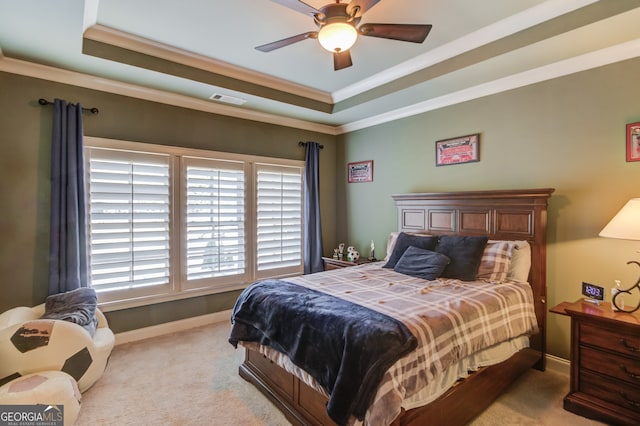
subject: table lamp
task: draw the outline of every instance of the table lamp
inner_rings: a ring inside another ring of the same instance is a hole
[[[633,198],[627,202],[624,206],[602,230],[598,235],[602,237],[640,241],[640,198]],[[630,313],[634,312],[640,308],[640,300],[635,307],[626,308],[618,306],[616,299],[622,294],[626,293],[631,295],[632,290],[637,289],[640,293],[640,277],[633,287],[626,289],[621,289],[612,297],[612,303],[619,311]],[[640,262],[631,260],[627,264],[634,263],[640,267]]]

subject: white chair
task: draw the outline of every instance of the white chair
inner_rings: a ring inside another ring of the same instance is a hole
[[[32,307],[17,307],[0,314],[0,386],[18,377],[37,372],[52,371],[63,371],[75,379],[81,392],[90,388],[102,375],[115,342],[114,334],[109,328],[105,317],[96,307],[97,328],[93,337],[81,326],[71,322],[62,320],[40,319],[45,310],[45,303]]]

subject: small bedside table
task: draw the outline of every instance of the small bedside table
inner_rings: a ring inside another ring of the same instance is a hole
[[[563,302],[551,309],[551,312],[569,316],[571,320],[571,362],[570,391],[564,399],[564,409],[580,415],[611,424],[640,424],[640,315],[614,312],[608,302],[598,305],[582,300],[573,303]]]
[[[324,271],[330,270],[337,269],[354,266],[371,262],[371,261],[366,258],[361,258],[356,262],[351,262],[344,260],[340,260],[329,257],[322,257],[324,264]]]

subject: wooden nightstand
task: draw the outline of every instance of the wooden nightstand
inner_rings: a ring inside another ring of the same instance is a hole
[[[614,312],[609,302],[598,305],[582,300],[573,303],[564,302],[552,308],[550,312],[571,316],[571,367],[570,390],[564,400],[564,409],[580,415],[611,424],[640,424],[640,315]]]
[[[324,271],[330,270],[337,269],[354,266],[371,262],[371,261],[366,258],[361,258],[356,262],[351,262],[344,260],[340,260],[329,257],[322,257],[324,264]]]

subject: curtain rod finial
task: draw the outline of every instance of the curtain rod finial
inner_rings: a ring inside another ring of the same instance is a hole
[[[308,142],[299,141],[298,144],[298,146],[305,147]],[[320,144],[319,143],[319,148],[322,149],[324,148],[324,145]]]
[[[93,108],[82,108],[83,113],[84,112],[90,112],[91,114],[95,115],[99,113],[99,109],[95,107],[91,107]],[[49,101],[43,98],[38,98],[38,103],[43,106],[50,105],[54,105],[54,102]]]

